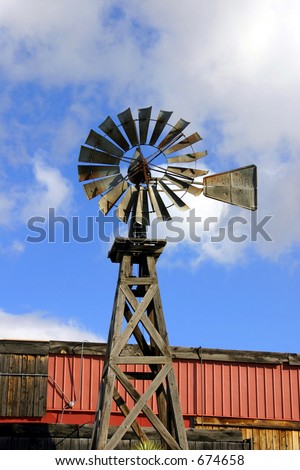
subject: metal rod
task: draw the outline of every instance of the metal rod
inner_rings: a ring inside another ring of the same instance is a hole
[[[48,374],[29,373],[8,373],[0,372],[0,376],[19,376],[23,377],[27,376],[38,377],[48,377]]]

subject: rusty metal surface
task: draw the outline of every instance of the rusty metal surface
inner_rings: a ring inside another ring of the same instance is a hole
[[[145,144],[147,140],[148,131],[151,117],[152,106],[147,108],[143,108],[138,110],[139,131],[140,137],[140,144]]]
[[[92,130],[91,130],[85,142],[86,144],[100,149],[103,151],[118,157],[122,158],[124,151],[122,150],[110,141],[101,135]]]
[[[167,155],[181,150],[203,139],[201,137],[196,131],[195,133],[189,136],[176,144],[175,145],[168,148],[164,151],[164,154]]]
[[[103,178],[100,180],[98,180],[87,183],[83,185],[86,195],[89,199],[91,199],[101,194],[107,190],[114,187],[124,179],[120,173],[116,176],[112,176]]]
[[[113,206],[116,202],[128,188],[128,184],[127,181],[123,180],[118,184],[111,189],[99,200],[98,204],[100,209],[104,214],[105,216],[111,210]]]
[[[300,421],[300,367],[286,364],[262,364],[183,360],[174,360],[174,367],[178,385],[183,416],[205,416],[218,417]],[[104,359],[100,356],[86,356],[81,360],[81,356],[59,355],[49,355],[49,375],[53,378],[48,382],[47,405],[47,411],[50,417],[53,411],[71,410],[67,407],[68,400],[74,402],[72,413],[94,412],[97,402],[98,390]],[[123,367],[124,371],[133,373],[147,371],[147,365],[128,365]],[[147,388],[148,382],[135,380],[134,384],[141,393]],[[150,405],[156,410],[155,398]],[[126,394],[126,399],[131,406],[131,400]],[[116,413],[116,408],[113,404],[113,412]]]
[[[91,163],[108,164],[115,165],[119,165],[120,161],[120,159],[109,154],[89,147],[81,146],[80,152],[78,160],[81,162]]]
[[[78,173],[79,181],[85,181],[93,179],[96,179],[117,174],[121,172],[120,171],[119,166],[108,166],[104,165],[100,167],[100,166],[78,165]]]
[[[125,151],[129,150],[129,145],[123,135],[120,131],[118,127],[115,123],[111,118],[109,115],[104,122],[99,125],[99,128],[111,139],[119,146]]]
[[[139,140],[136,127],[136,124],[132,116],[130,108],[128,108],[128,109],[118,114],[118,117],[123,128],[132,146],[140,145],[139,144]]]
[[[199,159],[204,157],[207,156],[208,152],[206,151],[201,151],[203,152],[198,152],[190,153],[173,157],[170,157],[167,159],[168,163],[192,163]]]
[[[173,143],[178,140],[181,136],[183,136],[182,132],[189,124],[189,122],[182,119],[180,119],[172,128],[169,132],[158,145],[158,149],[164,150],[169,144]]]
[[[154,146],[164,129],[167,124],[169,119],[171,116],[173,112],[171,111],[167,111],[161,110],[158,115],[155,126],[152,133],[149,143],[150,145]]]
[[[253,210],[256,210],[257,206],[257,179],[256,166],[253,165],[248,166],[225,172],[205,177],[203,178],[204,189],[203,194],[208,197],[245,208]]]

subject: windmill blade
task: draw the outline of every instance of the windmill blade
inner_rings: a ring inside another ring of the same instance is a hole
[[[209,176],[203,178],[204,189],[203,194],[207,197],[242,207],[248,209],[253,210],[257,210],[257,170],[255,165],[252,165],[244,167],[233,170]]]
[[[200,195],[202,193],[203,189],[198,187],[193,186],[189,183],[185,182],[187,181],[180,180],[168,174],[164,174],[166,175],[162,178],[165,179],[166,179],[170,181],[175,185],[181,189],[196,196]]]
[[[126,180],[123,180],[116,186],[111,189],[99,200],[98,204],[100,209],[103,213],[105,215],[109,214],[108,213],[117,201],[122,195],[126,190],[128,188],[128,184]]]
[[[208,174],[208,170],[195,169],[183,167],[176,167],[168,166],[167,168],[167,172],[170,173],[174,173],[180,175],[180,176],[193,179],[194,178]]]
[[[206,151],[202,151],[204,152],[199,152],[191,153],[173,157],[171,157],[167,159],[168,163],[190,163],[195,161],[206,156],[209,153]]]
[[[138,195],[135,215],[134,213],[136,223],[140,224],[142,226],[146,225],[150,225],[149,214],[148,199],[147,194],[147,190],[140,186],[138,190]]]
[[[189,207],[185,204],[181,198],[177,196],[175,192],[169,188],[161,179],[157,181],[159,182],[158,183],[164,191],[169,198],[178,209],[183,210],[189,210]]]
[[[139,122],[139,126],[140,144],[145,144],[147,140],[148,131],[151,117],[152,106],[147,108],[139,109],[138,112]]]
[[[93,179],[96,179],[104,177],[118,174],[120,171],[119,166],[98,166],[82,165],[78,165],[78,173],[79,181],[85,181]]]
[[[165,111],[161,110],[158,115],[154,129],[151,137],[149,143],[150,145],[155,146],[156,143],[162,132],[167,124],[169,119],[171,116],[173,112],[171,111]]]
[[[172,128],[171,130],[158,145],[158,148],[162,150],[169,144],[172,142],[174,142],[179,139],[182,135],[182,132],[189,124],[190,123],[182,119],[180,119]]]
[[[81,146],[81,148],[78,160],[81,162],[94,163],[106,164],[119,165],[120,159],[111,155],[108,154],[89,147]]]
[[[138,193],[137,189],[134,186],[130,185],[125,195],[119,204],[117,209],[116,212],[116,216],[123,222],[127,223],[129,219],[130,213],[133,206],[136,202],[137,197]]]
[[[158,220],[166,221],[171,220],[171,217],[159,193],[156,187],[156,186],[149,185],[148,189],[149,193],[150,200],[152,205],[152,207],[157,216]]]
[[[203,139],[201,137],[196,131],[195,133],[186,138],[179,142],[175,145],[171,147],[170,147],[164,151],[164,154],[167,155],[181,150]]]
[[[118,157],[121,158],[123,157],[124,151],[122,150],[104,137],[92,130],[91,130],[85,142],[87,144],[91,146],[91,147],[95,147],[100,149],[108,153]]]
[[[120,173],[119,175],[115,176],[108,177],[82,185],[84,189],[89,200],[101,194],[111,187],[113,187],[121,181],[124,179]]]
[[[133,119],[130,108],[129,108],[123,112],[118,114],[118,117],[127,136],[132,146],[140,145],[139,144],[139,143],[136,126],[135,122]]]
[[[142,159],[142,155],[140,147],[139,147],[137,148],[136,148],[135,152],[128,167],[128,176],[130,181],[135,184],[138,182],[139,165],[139,161]]]
[[[130,147],[128,143],[113,120],[112,120],[110,116],[108,116],[103,123],[100,124],[99,127],[103,132],[107,134],[110,139],[111,139],[120,147],[125,151],[129,150]]]

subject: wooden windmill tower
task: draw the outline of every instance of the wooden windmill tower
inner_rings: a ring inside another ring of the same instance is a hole
[[[183,132],[189,123],[181,119],[174,125],[168,123],[173,112],[160,111],[156,119],[151,118],[151,107],[138,110],[138,118],[133,118],[130,108],[118,115],[118,125],[109,116],[99,126],[102,133],[91,130],[80,152],[78,171],[80,180],[89,199],[99,196],[99,208],[106,215],[115,205],[117,218],[129,225],[128,238],[116,238],[109,254],[111,261],[119,264],[119,273],[112,315],[93,431],[92,449],[114,449],[118,444],[128,429],[132,428],[139,440],[144,443],[147,437],[138,423],[138,417],[143,415],[156,430],[167,449],[188,449],[187,441],[169,345],[156,270],[156,263],[166,244],[166,240],[148,240],[147,231],[152,216],[164,221],[172,219],[167,208],[174,205],[180,210],[189,210],[182,197],[187,193],[205,196],[252,210],[256,210],[256,167],[253,165],[206,177],[207,171],[196,168],[198,160],[207,155],[207,151],[195,151],[193,147],[202,139],[197,132],[187,136]],[[125,418],[112,436],[108,438],[110,416],[113,400]],[[189,153],[181,153],[186,148]]]

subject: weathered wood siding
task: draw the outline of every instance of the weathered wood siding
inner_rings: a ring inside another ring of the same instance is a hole
[[[89,450],[91,443],[92,430],[91,426],[60,425],[18,424],[0,424],[0,450],[14,450],[21,449],[44,450],[48,449],[59,450]],[[213,431],[209,432],[201,430],[187,430],[187,436],[190,450],[212,449],[216,450],[227,449],[237,450],[250,449],[250,442],[243,440],[241,431],[237,430],[229,430]],[[124,450],[134,449],[138,442],[133,432],[129,430],[115,449]],[[159,444],[159,436],[154,430],[144,429],[148,439]],[[109,437],[117,429],[110,428]]]
[[[251,420],[216,418],[210,418],[196,417],[195,422],[196,428],[200,428],[207,431],[212,430],[220,430],[237,429],[241,431],[243,439],[251,441],[251,448],[254,450],[300,450],[300,422],[275,421],[269,420]]]
[[[48,349],[43,351],[39,348],[38,352],[32,346],[27,348],[27,353],[22,344],[16,354],[15,343],[13,349],[11,343],[7,343],[5,350],[0,349],[0,417],[16,417],[21,418],[40,417],[46,414],[46,405],[48,374]]]

